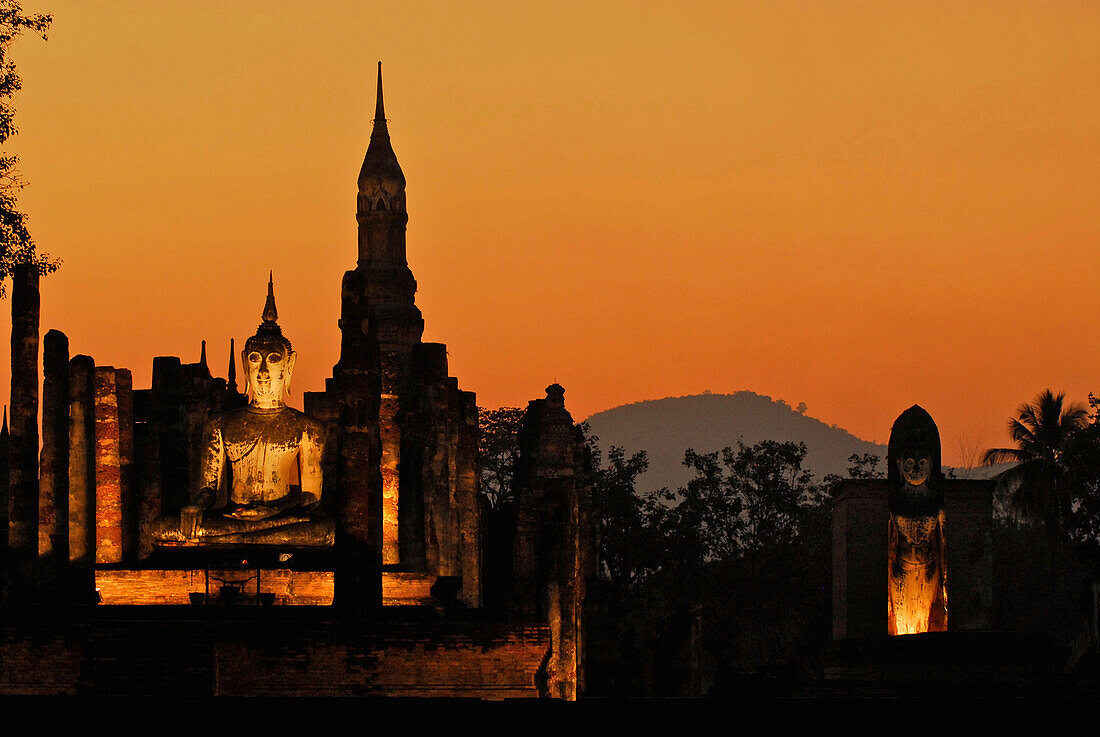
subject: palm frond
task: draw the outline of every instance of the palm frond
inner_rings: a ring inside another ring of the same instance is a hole
[[[991,466],[1000,463],[1021,463],[1031,459],[1020,450],[1015,448],[996,448],[987,450],[982,454],[981,461],[982,465]]]

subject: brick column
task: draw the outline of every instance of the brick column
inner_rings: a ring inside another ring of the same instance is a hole
[[[44,337],[43,365],[44,375],[42,399],[42,446],[40,460],[40,482],[38,512],[38,551],[42,592],[44,600],[55,601],[61,597],[68,558],[69,372],[68,339],[61,331],[51,330]]]
[[[38,272],[34,266],[21,265],[14,268],[12,295],[11,370],[10,484],[8,514],[8,545],[6,601],[24,601],[33,597],[37,548],[39,440],[38,425],[39,393],[39,375],[38,366],[40,297]]]
[[[122,502],[120,472],[120,447],[118,402],[116,386],[116,370],[112,367],[95,367],[95,378],[95,563],[100,564],[120,563],[122,559]]]
[[[93,564],[95,547],[95,495],[94,378],[95,370],[93,358],[85,355],[76,355],[69,361],[69,369],[68,548],[70,579],[70,600],[74,603],[87,603],[94,594]]]
[[[132,375],[129,369],[116,369],[115,378],[118,418],[119,456],[119,480],[121,515],[121,543],[123,559],[132,560],[137,552],[138,529],[137,514],[137,502],[134,487],[134,461],[135,463]]]

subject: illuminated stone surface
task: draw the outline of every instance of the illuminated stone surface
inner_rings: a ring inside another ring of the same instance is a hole
[[[96,367],[94,374],[95,398],[95,459],[94,470],[95,506],[95,564],[113,564],[122,562],[122,507],[120,469],[118,408],[116,389],[116,372],[114,367]]]
[[[45,608],[45,619],[8,608],[0,625],[0,693],[345,694],[498,697],[548,695],[574,699],[583,689],[582,601],[593,561],[590,498],[583,445],[576,435],[559,386],[532,405],[523,456],[529,461],[521,521],[502,519],[488,567],[478,484],[478,412],[475,397],[449,375],[446,345],[422,342],[423,324],[405,254],[405,181],[389,141],[380,87],[374,128],[357,187],[358,260],[341,284],[341,355],[323,392],[306,392],[304,414],[284,406],[296,357],[279,329],[271,281],[262,324],[241,353],[249,396],[237,392],[233,343],[227,381],[211,375],[204,341],[198,363],[154,357],[151,388],[134,391],[129,370],[95,366],[91,358],[48,347],[46,376],[48,416],[59,419],[42,459],[45,492],[33,499],[31,523],[43,522],[43,537],[33,536],[46,557],[67,546],[67,602],[106,606]],[[58,589],[43,566],[38,568],[40,590]],[[57,495],[66,476],[68,489],[64,515]],[[256,573],[260,596],[244,581]],[[5,569],[7,590],[17,578]]]
[[[925,410],[915,405],[898,417],[893,426],[888,447],[888,478],[890,482],[888,540],[888,634],[903,635],[946,631],[948,626],[947,566],[944,500],[945,483],[941,468],[939,433],[934,422]]]
[[[405,179],[390,142],[379,75],[374,127],[357,185],[358,254],[356,268],[345,273],[341,288],[341,355],[324,392],[305,393],[305,411],[324,422],[327,433],[348,450],[329,453],[325,469],[339,479],[339,485],[358,484],[359,507],[377,516],[381,563],[394,569],[462,578],[460,601],[472,607],[482,603],[481,518],[476,493],[476,399],[472,393],[459,391],[456,379],[448,375],[445,345],[422,343],[423,319],[415,303],[416,281],[407,263]],[[381,499],[375,501],[368,477],[357,482],[347,467],[352,446],[363,459],[372,453],[373,433],[377,433],[378,460],[371,460],[370,474],[377,463]],[[374,549],[361,529],[362,551]]]
[[[182,569],[98,570],[95,575],[95,583],[104,605],[191,605],[190,595],[198,593],[208,594],[215,601],[223,588],[227,588],[225,582],[241,582],[241,593],[246,596],[254,596],[256,589],[255,570],[213,569]],[[333,604],[333,573],[328,571],[297,571],[277,568],[263,570],[259,576],[259,593],[273,595],[275,605],[305,605],[320,606]]]
[[[296,354],[279,327],[271,279],[259,329],[246,343],[242,355],[250,397],[249,405],[211,417],[204,429],[197,494],[182,510],[179,520],[164,518],[155,526],[154,537],[164,543],[191,544],[235,544],[332,545],[334,541],[334,522],[320,511],[324,433],[320,422],[285,405],[285,391],[290,387]],[[226,485],[228,498],[224,506],[215,508]],[[297,475],[298,486],[291,485]]]
[[[550,626],[552,646],[547,665],[548,689],[554,697],[572,700],[583,691],[584,656],[583,613],[587,582],[595,573],[590,483],[587,452],[564,402],[564,389],[555,383],[547,388],[547,398],[529,402],[520,433],[520,455],[515,474],[517,517],[512,589],[508,607],[519,617],[547,620]]]

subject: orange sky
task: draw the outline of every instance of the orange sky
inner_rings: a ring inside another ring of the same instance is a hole
[[[356,260],[355,182],[371,129],[375,60],[383,60],[392,142],[408,179],[408,249],[429,340],[448,343],[452,372],[483,406],[520,405],[557,379],[576,419],[625,402],[670,395],[747,389],[809,406],[809,414],[882,442],[895,416],[915,402],[927,407],[940,426],[946,462],[963,462],[960,447],[1005,444],[1004,422],[1018,404],[1049,386],[1079,400],[1100,389],[1095,369],[1100,340],[1100,258],[1100,3],[698,2],[154,2],[24,1],[24,8],[54,13],[49,43],[23,38],[13,51],[25,85],[16,102],[21,133],[12,141],[30,185],[20,198],[40,247],[64,259],[63,269],[43,283],[43,327],[65,330],[73,350],[134,371],[136,387],[147,387],[154,354],[197,360],[201,338],[209,341],[212,366],[223,375],[230,335],[241,341],[257,327],[269,268],[274,270],[281,322],[299,353],[294,391],[320,389],[338,355],[339,282]]]

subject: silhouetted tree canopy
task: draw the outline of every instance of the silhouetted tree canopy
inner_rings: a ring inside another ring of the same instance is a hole
[[[13,267],[20,264],[35,264],[41,274],[51,273],[58,268],[59,262],[50,258],[47,254],[37,252],[35,244],[26,226],[26,215],[18,210],[17,193],[26,185],[17,169],[18,156],[0,152],[0,297],[4,294],[5,280],[12,272]],[[45,14],[25,15],[19,3],[14,0],[0,0],[0,147],[18,131],[14,123],[15,110],[12,104],[13,96],[22,88],[22,81],[10,57],[11,45],[25,31],[38,35],[44,40],[53,17]]]
[[[594,437],[587,436],[597,470],[593,484],[593,507],[598,523],[598,552],[602,579],[592,591],[592,656],[599,659],[607,695],[641,692],[668,695],[691,695],[684,685],[690,683],[698,692],[731,693],[748,670],[789,683],[805,683],[829,637],[829,517],[824,490],[802,466],[808,450],[804,444],[764,441],[751,446],[741,443],[710,454],[687,449],[683,463],[694,471],[694,477],[681,489],[640,490],[648,463],[644,452],[627,455],[621,447],[610,447],[604,459]],[[704,642],[691,645],[687,639],[694,620],[701,623]],[[687,655],[699,645],[706,664]],[[860,468],[874,468],[867,459]]]
[[[523,408],[503,407],[495,409],[479,408],[479,426],[480,490],[492,508],[496,508],[512,499],[512,483],[515,467],[519,454],[518,436],[524,413]]]
[[[1023,403],[1008,423],[1009,434],[1018,446],[1014,448],[992,448],[983,453],[983,464],[1008,463],[1017,464],[999,475],[1000,488],[1007,493],[1008,507],[1022,518],[1043,523],[1054,537],[1063,537],[1068,530],[1080,490],[1076,478],[1084,469],[1072,470],[1070,463],[1075,436],[1088,425],[1088,410],[1079,403],[1065,403],[1065,393],[1056,394],[1047,388],[1032,402]]]

